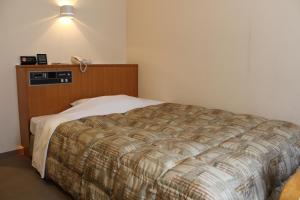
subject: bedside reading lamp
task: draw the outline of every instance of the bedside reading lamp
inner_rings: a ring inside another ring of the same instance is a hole
[[[67,24],[71,23],[73,18],[74,18],[74,7],[71,5],[62,5],[64,6],[60,6],[60,17],[61,21],[65,24]]]
[[[60,7],[60,16],[63,17],[67,17],[72,19],[74,16],[74,7],[71,5],[64,5]]]

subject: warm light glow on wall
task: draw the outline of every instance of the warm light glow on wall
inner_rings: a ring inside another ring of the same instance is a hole
[[[57,0],[57,3],[59,6],[70,5],[74,6],[75,2],[75,0]]]
[[[66,25],[71,24],[73,21],[73,19],[69,17],[60,17],[59,20],[60,23]]]

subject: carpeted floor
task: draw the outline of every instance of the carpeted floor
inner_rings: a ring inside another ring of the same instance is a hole
[[[71,198],[59,188],[51,182],[47,182],[41,179],[37,173],[31,166],[31,162],[26,156],[17,155],[14,153],[8,153],[4,154],[0,154],[0,199],[3,200],[70,200]]]

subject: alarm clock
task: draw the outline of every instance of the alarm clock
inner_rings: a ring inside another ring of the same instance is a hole
[[[21,65],[35,65],[37,62],[36,57],[34,56],[20,56],[20,61]]]

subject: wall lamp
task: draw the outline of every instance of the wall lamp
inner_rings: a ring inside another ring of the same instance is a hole
[[[62,5],[64,6],[60,6],[60,17],[67,17],[72,19],[74,16],[74,7],[71,5]]]

